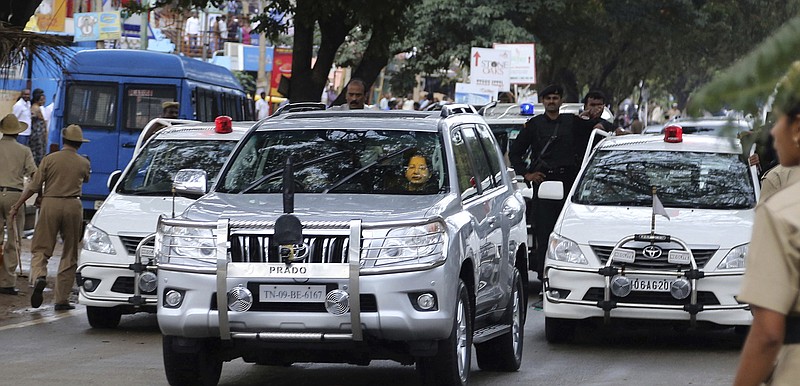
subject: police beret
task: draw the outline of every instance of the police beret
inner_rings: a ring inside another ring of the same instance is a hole
[[[558,85],[552,84],[545,87],[539,94],[539,98],[543,98],[549,95],[553,94],[557,95],[562,96],[564,92],[562,87]]]
[[[172,107],[179,108],[180,105],[179,102],[172,101],[162,102],[162,109],[164,109]]]

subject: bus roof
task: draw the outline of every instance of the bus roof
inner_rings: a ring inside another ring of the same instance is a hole
[[[97,50],[86,50],[75,53],[63,72],[70,74],[117,75],[120,76],[137,76],[155,78],[187,78],[243,91],[241,86],[231,72],[226,68],[184,56],[141,50],[109,49],[101,49]]]

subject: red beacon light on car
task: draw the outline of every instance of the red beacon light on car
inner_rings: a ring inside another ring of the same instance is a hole
[[[219,116],[215,118],[215,132],[221,134],[226,134],[232,132],[232,118],[229,116]]]
[[[682,143],[682,127],[678,125],[670,125],[664,128],[664,141],[668,143]]]

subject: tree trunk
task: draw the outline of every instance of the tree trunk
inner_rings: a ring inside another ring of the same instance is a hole
[[[373,28],[369,42],[364,54],[358,66],[352,74],[352,78],[359,78],[365,82],[366,86],[365,92],[368,93],[368,104],[371,87],[379,75],[382,69],[386,66],[391,55],[390,49],[391,39],[390,33],[384,28]],[[344,89],[335,100],[334,105],[343,104],[345,100],[346,89]]]
[[[314,94],[312,78],[311,63],[313,55],[313,39],[315,22],[314,18],[305,13],[313,6],[312,1],[308,0],[297,0],[297,8],[295,18],[292,59],[292,73],[288,95],[289,101],[294,102],[319,101],[319,94],[314,100]]]

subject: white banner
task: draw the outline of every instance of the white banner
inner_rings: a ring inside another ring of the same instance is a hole
[[[470,58],[470,83],[479,86],[497,86],[500,91],[510,91],[509,63],[511,55],[510,51],[496,49],[472,47]]]
[[[508,66],[510,81],[511,84],[536,84],[535,44],[531,43],[519,44],[506,44],[494,43],[494,49],[508,50],[511,54]]]

